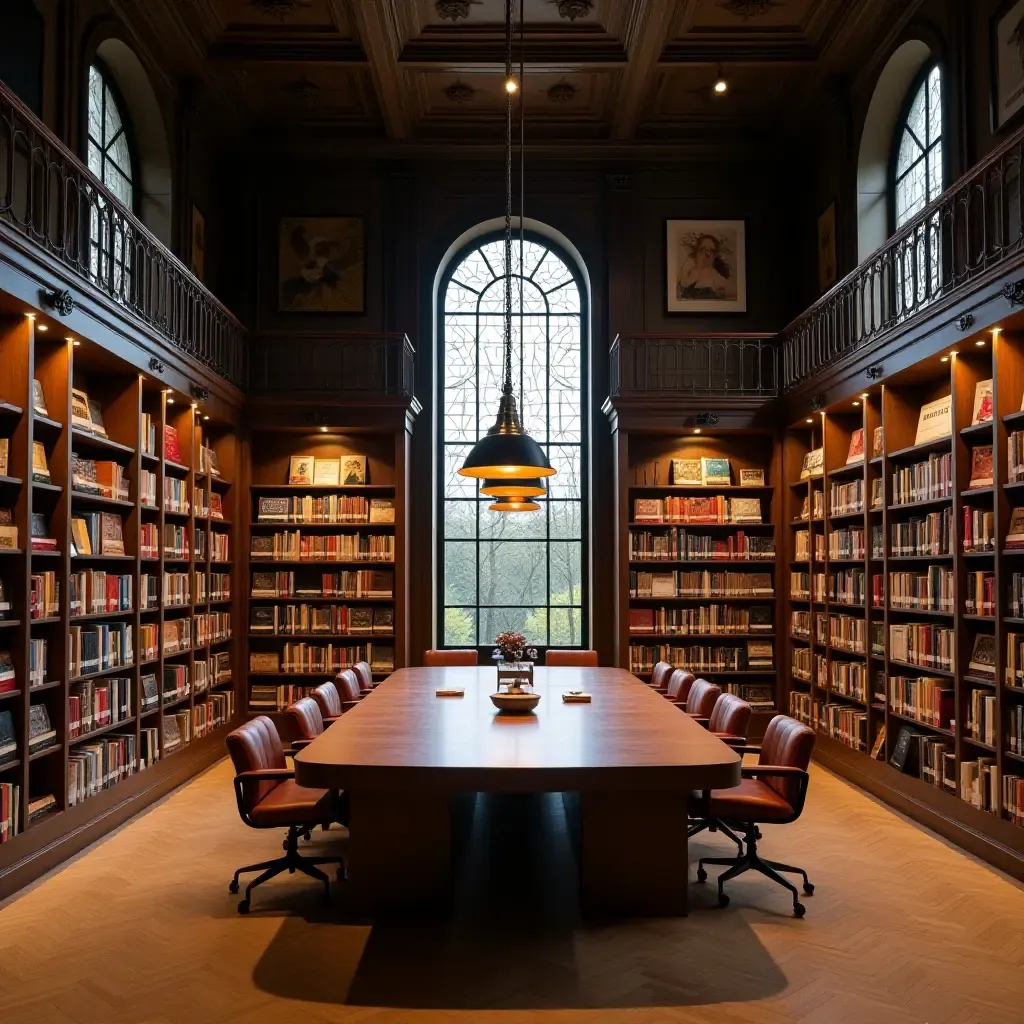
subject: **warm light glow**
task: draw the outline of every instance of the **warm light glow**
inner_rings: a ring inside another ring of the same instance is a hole
[[[940,358],[940,362],[945,363],[949,362],[949,358],[948,356],[944,356]]]
[[[480,479],[490,479],[503,478],[512,480],[517,479],[529,479],[556,475],[556,470],[533,466],[520,466],[505,465],[501,466],[474,467],[468,470],[464,468],[458,471],[461,476]]]
[[[170,397],[167,398],[167,405],[174,404],[174,398]]]
[[[950,352],[950,356],[954,356],[958,354],[957,350],[951,350]]]
[[[724,79],[720,78],[715,83],[713,88],[715,93],[721,95],[726,93],[728,89],[728,84]]]
[[[510,499],[496,502],[492,504],[488,507],[490,511],[501,512],[529,512],[539,510],[541,506],[537,503],[532,501],[519,501]]]
[[[321,426],[321,429],[320,427],[322,433],[327,433],[328,431],[328,427],[326,426]]]
[[[700,434],[701,432],[701,428],[695,428],[694,430],[694,434]]]
[[[977,347],[984,347],[985,343],[986,342],[982,339],[983,340],[979,340],[975,343]]]
[[[538,478],[507,481],[498,481],[490,480],[484,481],[480,489],[482,495],[500,499],[513,499],[518,500],[529,499],[545,495],[546,491]]]
[[[514,79],[510,78],[506,80],[505,85],[506,92],[510,94],[514,94],[518,89],[518,84]]]
[[[28,312],[25,314],[28,319],[33,320],[35,319],[36,314],[32,312]]]
[[[861,399],[865,400],[869,397],[867,392],[861,394]]]
[[[191,405],[191,407],[193,410],[197,409],[197,403],[193,402]]]
[[[852,403],[853,406],[858,407],[860,406],[860,401],[856,400],[855,399]]]
[[[203,418],[204,421],[208,421],[210,417],[209,416],[208,414],[204,414],[202,418]]]
[[[44,332],[48,330],[48,326],[45,324],[37,324],[36,329],[41,332]]]
[[[809,424],[813,424],[813,419],[809,417],[805,421]]]
[[[81,342],[77,340],[73,340],[72,343],[74,347],[80,347],[81,343]]]

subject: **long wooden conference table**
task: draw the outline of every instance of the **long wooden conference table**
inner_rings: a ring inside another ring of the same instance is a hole
[[[298,784],[345,791],[350,794],[350,853],[346,902],[363,912],[402,911],[437,901],[450,891],[452,863],[451,808],[454,795],[470,793],[578,793],[581,903],[589,911],[637,916],[682,915],[687,907],[687,796],[693,790],[734,787],[740,780],[740,756],[624,669],[604,668],[537,668],[534,688],[543,696],[535,713],[523,717],[498,714],[488,697],[496,688],[496,669],[489,667],[414,668],[398,670],[294,759]],[[591,693],[592,703],[564,703],[560,694],[573,689]],[[463,697],[438,697],[437,689],[464,687]]]

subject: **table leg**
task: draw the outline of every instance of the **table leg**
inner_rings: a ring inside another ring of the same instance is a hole
[[[416,911],[445,904],[451,893],[451,817],[449,796],[443,793],[351,792],[348,882],[345,888],[345,902],[354,910],[367,913]]]
[[[686,795],[678,792],[651,792],[606,791],[580,793],[580,862],[581,904],[584,911],[625,916],[681,916],[687,914],[687,836]]]

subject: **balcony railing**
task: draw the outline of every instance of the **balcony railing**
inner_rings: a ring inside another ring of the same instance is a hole
[[[406,335],[400,332],[386,333],[261,333],[251,339],[249,391],[254,395],[330,396],[349,401],[365,400],[410,399],[414,396],[414,348]]]
[[[870,344],[878,344],[895,330],[935,308],[955,301],[982,277],[1021,254],[1024,242],[1021,201],[1021,162],[1024,155],[1024,133],[1022,129],[924,209],[886,243],[794,321],[780,335],[783,390],[790,390],[846,355]]]
[[[778,394],[777,357],[775,342],[770,335],[731,334],[688,336],[645,335],[616,336],[610,351],[610,393],[612,397],[672,397],[709,395],[770,398]]]
[[[240,388],[245,383],[246,329],[126,207],[0,82],[0,221],[43,249],[78,278],[138,318],[166,342]]]

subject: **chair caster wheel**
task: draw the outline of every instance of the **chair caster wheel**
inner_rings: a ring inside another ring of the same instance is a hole
[[[794,904],[794,917],[801,918],[805,917],[806,909],[803,904],[798,902]]]
[[[730,902],[730,898],[727,894],[723,892],[719,892],[718,897],[719,906],[724,908],[728,906]]]
[[[803,886],[803,890],[806,895],[813,895],[815,890],[814,884],[809,883],[805,883]]]
[[[707,878],[707,873],[702,867],[698,867],[696,878],[698,882],[702,883],[706,882]]]
[[[248,914],[250,909],[250,903],[248,899],[244,899],[239,902],[237,909],[239,914]]]
[[[232,881],[229,885],[229,892],[233,894],[237,894],[239,890],[239,883],[236,881]]]

